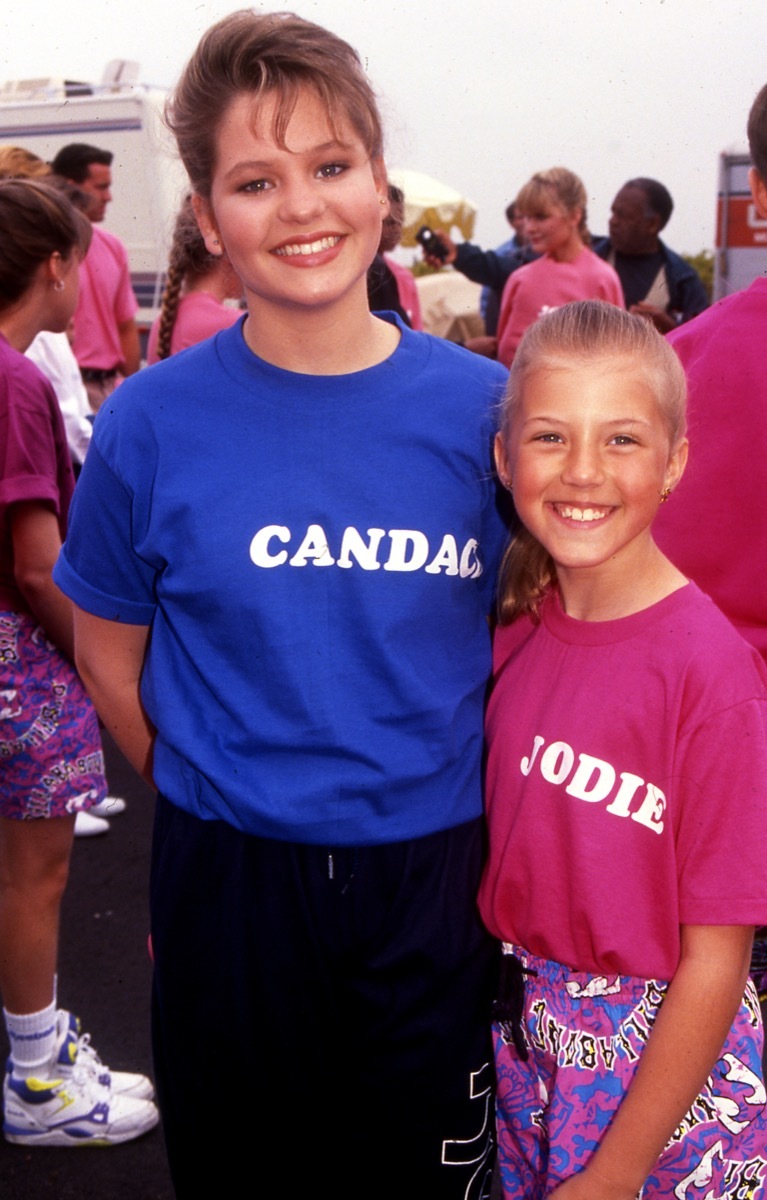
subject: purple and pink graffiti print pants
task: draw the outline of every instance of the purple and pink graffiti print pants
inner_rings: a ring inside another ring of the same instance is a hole
[[[500,1019],[493,1024],[497,1081],[499,1158],[504,1200],[542,1200],[559,1184],[585,1167],[628,1088],[667,987],[665,983],[628,977],[600,977],[575,972],[509,945],[504,952],[514,954],[524,969],[524,1003],[516,1038],[528,1052],[525,1062],[515,1044],[513,1022]],[[750,980],[739,1012],[709,1079],[657,1162],[639,1195],[645,1200],[764,1200],[767,1171],[767,1109],[761,1062],[763,1033],[758,999]]]

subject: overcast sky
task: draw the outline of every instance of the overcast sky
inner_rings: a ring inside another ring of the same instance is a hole
[[[613,195],[625,178],[651,174],[668,185],[677,205],[665,235],[675,250],[693,253],[713,246],[719,151],[745,140],[745,120],[753,97],[767,79],[767,4],[760,0],[398,0],[294,0],[291,9],[334,30],[358,48],[380,97],[386,123],[389,163],[423,170],[462,191],[480,206],[475,239],[490,247],[507,236],[502,209],[534,170],[565,164],[582,176],[590,197],[589,222],[593,232],[604,232]],[[48,75],[98,81],[107,62],[115,57],[138,60],[143,82],[171,86],[204,28],[239,5],[222,0],[191,4],[186,0],[115,0],[95,5],[92,0],[2,0],[0,7],[0,81]]]

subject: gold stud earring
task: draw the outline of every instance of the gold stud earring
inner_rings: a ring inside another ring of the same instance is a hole
[[[663,489],[660,495],[660,503],[662,504],[666,502],[670,496],[672,492],[672,487],[667,487]]]

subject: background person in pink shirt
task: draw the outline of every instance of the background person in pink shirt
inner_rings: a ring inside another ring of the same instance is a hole
[[[101,228],[111,196],[111,152],[86,144],[74,143],[61,148],[52,164],[54,172],[71,181],[92,198],[92,207],[87,214],[94,225],[92,243],[81,268],[80,296],[74,322],[74,350],[93,410],[97,411],[105,399],[123,378],[136,372],[140,365],[140,342],[135,318],[138,306],[131,284],[127,252],[123,244],[116,236]]]
[[[591,251],[586,214],[587,191],[579,177],[566,168],[556,167],[534,175],[521,190],[516,201],[516,208],[525,220],[525,229],[530,249],[541,257],[514,272],[506,283],[503,293],[496,338],[478,338],[467,343],[467,348],[496,357],[508,367],[511,363],[524,330],[544,313],[571,301],[585,299],[602,299],[624,308],[623,292],[616,272]]]
[[[150,330],[147,361],[151,365],[201,341],[234,324],[242,314],[238,308],[225,305],[225,301],[241,299],[243,292],[242,285],[225,255],[216,257],[207,250],[191,205],[191,197],[187,196],[177,216],[161,309]]]

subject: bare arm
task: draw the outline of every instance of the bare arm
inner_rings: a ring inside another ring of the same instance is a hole
[[[73,662],[74,656],[72,605],[52,580],[52,571],[61,547],[58,519],[52,509],[37,501],[15,504],[10,510],[10,520],[14,565],[14,575],[17,585],[36,620],[40,623],[50,640]]]
[[[134,319],[130,319],[118,325],[119,338],[122,351],[122,371],[126,376],[135,373],[139,370],[141,358],[140,351],[140,344],[138,328]]]
[[[702,1088],[721,1051],[740,1004],[747,979],[753,934],[751,927],[727,926],[683,926],[681,961],[663,1001],[633,1081],[601,1143],[587,1167],[554,1190],[551,1200],[634,1200],[669,1139]]]
[[[74,607],[76,665],[101,719],[130,763],[149,785],[153,787],[152,764],[155,731],[144,710],[139,693],[139,685],[150,627],[107,621]]]

